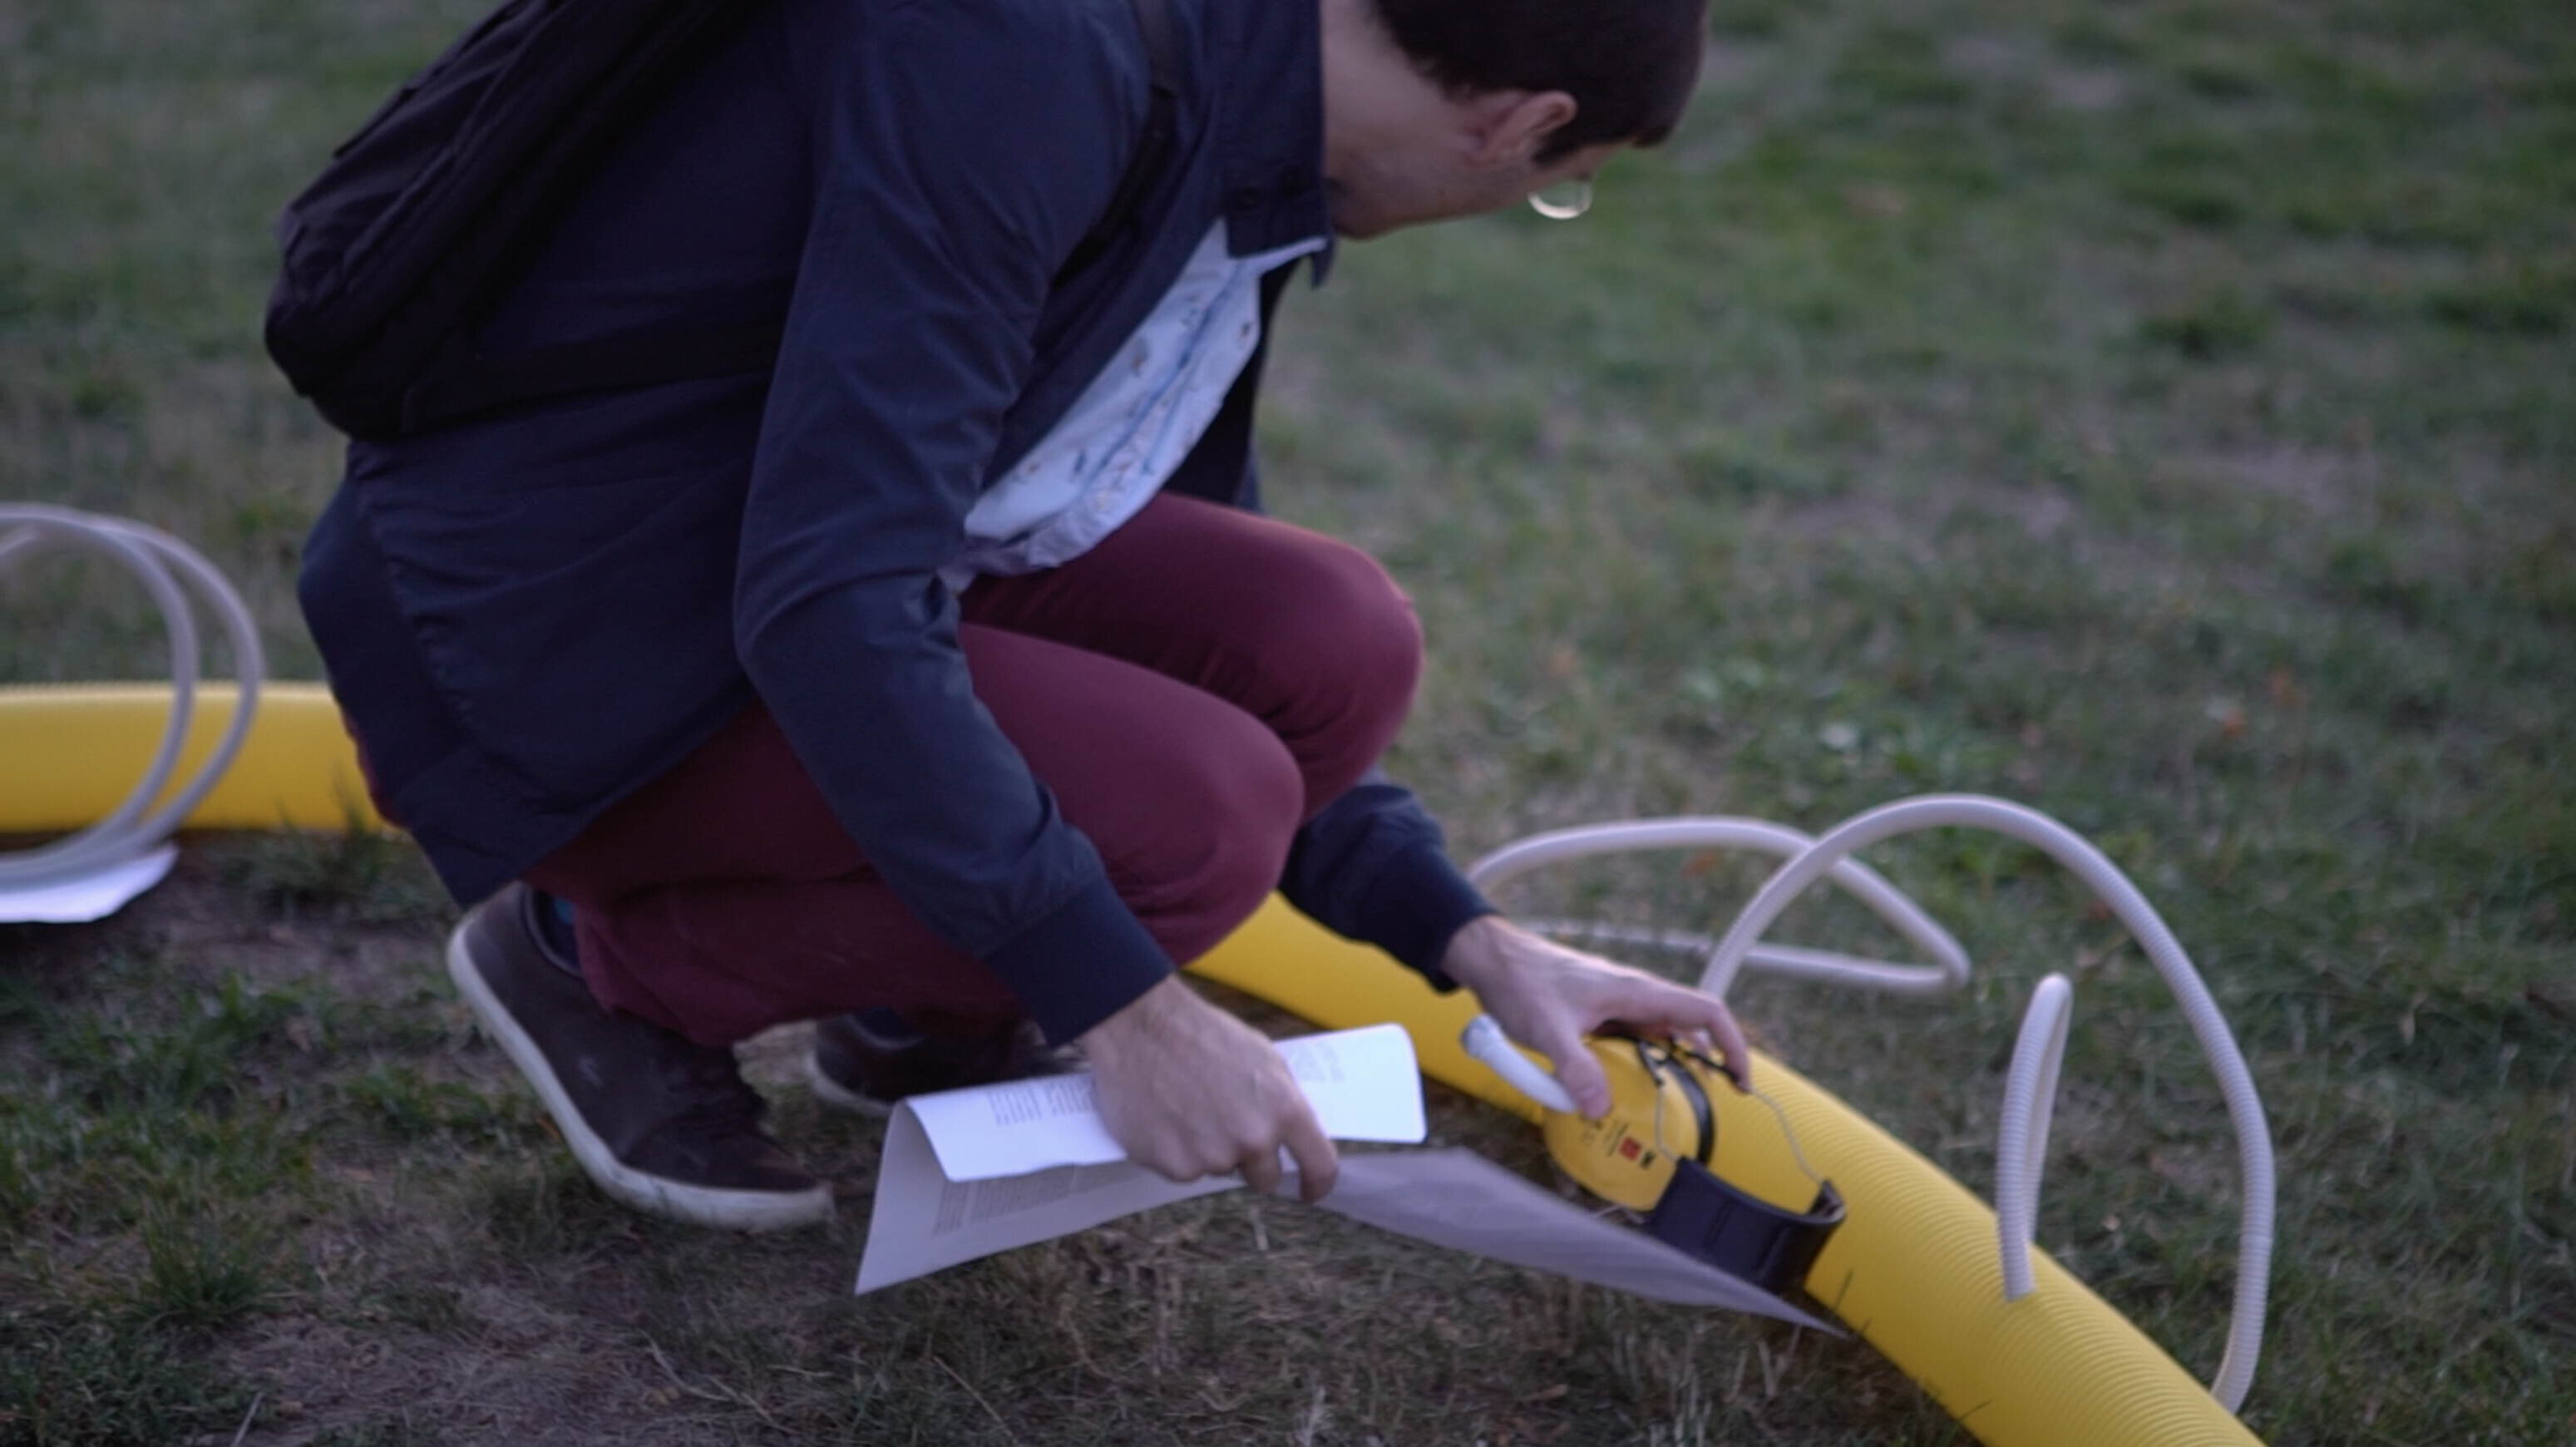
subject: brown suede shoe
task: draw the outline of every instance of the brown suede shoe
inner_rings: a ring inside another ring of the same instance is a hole
[[[759,1127],[764,1101],[741,1076],[730,1048],[702,1046],[633,1016],[601,1009],[573,963],[548,950],[534,916],[538,895],[515,883],[470,913],[449,940],[449,971],[483,1026],[535,1087],[585,1172],[610,1196],[642,1212],[692,1224],[748,1231],[783,1229],[824,1221],[834,1213],[831,1186],[804,1171]]]

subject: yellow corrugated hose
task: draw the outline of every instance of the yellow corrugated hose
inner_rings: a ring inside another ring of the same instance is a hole
[[[2017,1301],[2005,1301],[1994,1212],[1937,1167],[1786,1066],[1765,1056],[1755,1066],[1763,1091],[1784,1109],[1814,1170],[1834,1181],[1850,1212],[1808,1276],[1808,1292],[1917,1381],[1980,1441],[1999,1447],[2242,1447],[2258,1441],[2167,1353],[2042,1253],[2034,1253],[2035,1291]],[[1426,1074],[1534,1121],[1540,1109],[1466,1054],[1458,1039],[1476,1007],[1464,993],[1443,998],[1381,954],[1331,937],[1276,900],[1195,968],[1197,973],[1267,999],[1330,1029],[1391,1020],[1407,1026]],[[0,687],[0,834],[77,829],[118,804],[154,753],[170,703],[168,686]],[[263,693],[257,724],[227,776],[188,817],[192,827],[337,829],[376,825],[335,707],[319,685],[274,685]],[[1722,1174],[1756,1195],[1786,1201],[1811,1188],[1783,1135],[1757,1100],[1718,1090]],[[201,688],[189,746],[192,756],[211,748],[231,715],[229,690]]]
[[[0,833],[38,833],[82,828],[119,805],[160,742],[172,695],[168,684],[21,686],[0,688]],[[270,684],[260,692],[256,722],[228,771],[185,819],[186,828],[246,829],[383,827],[369,803],[350,740],[326,688],[315,684]],[[233,685],[200,685],[176,777],[193,774],[229,726],[239,699]]]

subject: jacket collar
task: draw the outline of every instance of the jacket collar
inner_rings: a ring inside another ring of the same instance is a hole
[[[1315,284],[1322,284],[1335,251],[1323,177],[1323,107],[1318,0],[1208,0],[1206,11],[1219,82],[1213,125],[1229,254],[1245,257],[1322,235],[1328,244],[1312,258]]]

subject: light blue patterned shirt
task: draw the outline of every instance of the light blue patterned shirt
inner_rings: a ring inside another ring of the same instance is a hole
[[[1259,281],[1266,272],[1325,246],[1322,235],[1246,258],[1227,255],[1225,224],[1220,220],[1209,232],[1163,299],[1058,423],[1006,475],[984,491],[966,519],[966,542],[959,559],[940,572],[951,588],[962,591],[976,576],[1025,574],[1057,566],[1084,553],[1142,509],[1180,466],[1218,411],[1260,338]]]

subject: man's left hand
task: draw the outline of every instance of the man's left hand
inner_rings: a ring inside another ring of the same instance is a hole
[[[1749,1088],[1749,1048],[1729,1009],[1716,998],[1647,973],[1571,949],[1515,926],[1497,914],[1472,920],[1453,937],[1441,964],[1450,977],[1472,992],[1511,1038],[1543,1053],[1583,1115],[1598,1119],[1611,1105],[1607,1078],[1584,1038],[1614,1022],[1642,1036],[1677,1039],[1722,1056],[1738,1088]]]

